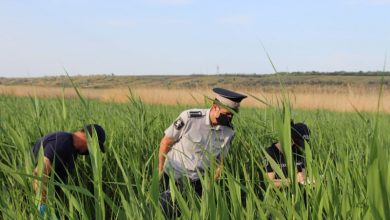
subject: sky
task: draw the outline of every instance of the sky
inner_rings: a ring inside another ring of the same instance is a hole
[[[386,61],[390,50],[390,0],[274,0],[270,1],[258,0],[249,1],[217,0],[114,0],[108,1],[94,0],[0,0],[0,77],[27,77],[61,75],[66,71],[71,75],[109,74],[124,75],[202,74],[231,73],[265,74],[275,72],[267,57],[267,53],[278,71],[376,71],[390,68],[390,62]]]

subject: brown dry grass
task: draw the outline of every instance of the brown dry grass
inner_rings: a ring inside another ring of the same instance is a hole
[[[360,111],[376,111],[379,91],[376,89],[371,89],[363,87],[359,88],[337,87],[296,86],[298,87],[288,87],[290,99],[295,108],[310,109],[324,109],[338,111],[354,111],[353,105]],[[210,89],[200,89],[196,90],[182,89],[152,88],[133,88],[133,93],[141,98],[146,103],[173,105],[179,104],[191,104],[189,105],[204,104],[205,96],[214,97]],[[36,95],[40,97],[51,97],[62,96],[62,88],[54,87],[10,86],[0,86],[0,94],[21,96]],[[119,88],[99,89],[81,89],[82,95],[89,98],[105,101],[124,102],[128,100],[129,91],[128,88],[123,87]],[[261,99],[265,99],[274,104],[280,99],[281,93],[277,89],[269,90],[253,89],[251,90],[238,90],[241,92],[253,95]],[[384,92],[381,111],[390,112],[390,92],[387,88]],[[250,97],[243,102],[243,106],[251,106],[264,107],[264,105],[252,97]],[[73,88],[65,88],[65,97],[77,97]]]

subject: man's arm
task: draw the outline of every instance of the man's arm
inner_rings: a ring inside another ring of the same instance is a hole
[[[297,181],[300,183],[305,183],[306,182],[305,177],[305,169],[302,169],[302,171],[297,173]]]
[[[222,170],[224,166],[224,159],[227,155],[234,138],[234,132],[233,134],[230,138],[226,145],[223,149],[221,153],[217,158],[217,166],[215,170],[214,177],[215,182],[216,180],[217,182],[220,177],[222,172]]]
[[[44,158],[43,165],[43,178],[46,179],[49,177],[52,168],[52,164],[50,160],[50,159],[45,156]],[[46,203],[47,199],[47,183],[48,182],[44,181],[42,183],[41,203]],[[39,189],[39,180],[35,179],[33,181],[33,189],[36,191],[40,190]],[[34,175],[37,176],[38,174],[38,166],[36,166],[34,170]]]
[[[162,175],[165,162],[166,158],[166,154],[171,150],[171,146],[174,142],[172,138],[165,136],[164,136],[161,141],[160,143],[159,150],[159,164],[158,169],[160,177]]]
[[[275,187],[279,188],[283,186],[288,186],[290,184],[290,180],[288,179],[283,180],[281,179],[275,179],[275,172],[267,172],[267,174],[268,178],[272,181]]]

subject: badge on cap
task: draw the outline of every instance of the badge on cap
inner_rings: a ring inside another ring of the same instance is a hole
[[[180,130],[184,125],[184,121],[180,118],[178,119],[174,122],[174,127],[178,130]]]

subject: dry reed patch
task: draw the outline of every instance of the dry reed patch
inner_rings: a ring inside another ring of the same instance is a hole
[[[378,88],[325,87],[311,86],[296,86],[287,89],[291,102],[295,108],[310,109],[325,109],[337,111],[354,111],[354,106],[361,111],[376,111],[379,93]],[[132,88],[133,94],[139,97],[146,103],[172,105],[182,104],[189,105],[203,105],[208,97],[214,97],[210,89],[195,89],[197,90],[181,89],[153,88]],[[0,86],[0,94],[5,94],[19,96],[32,96],[36,95],[39,97],[61,97],[63,93],[62,88],[54,87],[11,86]],[[120,88],[98,89],[81,89],[82,95],[88,98],[105,101],[124,102],[128,100],[129,90],[125,87]],[[249,94],[275,104],[281,99],[281,92],[276,89],[271,91],[269,90],[242,90],[238,89],[238,91]],[[385,112],[390,112],[390,91],[384,90],[383,99],[381,110]],[[262,103],[252,97],[250,97],[241,104],[245,106],[265,107]],[[65,88],[64,93],[65,97],[69,98],[77,96],[73,88]]]

